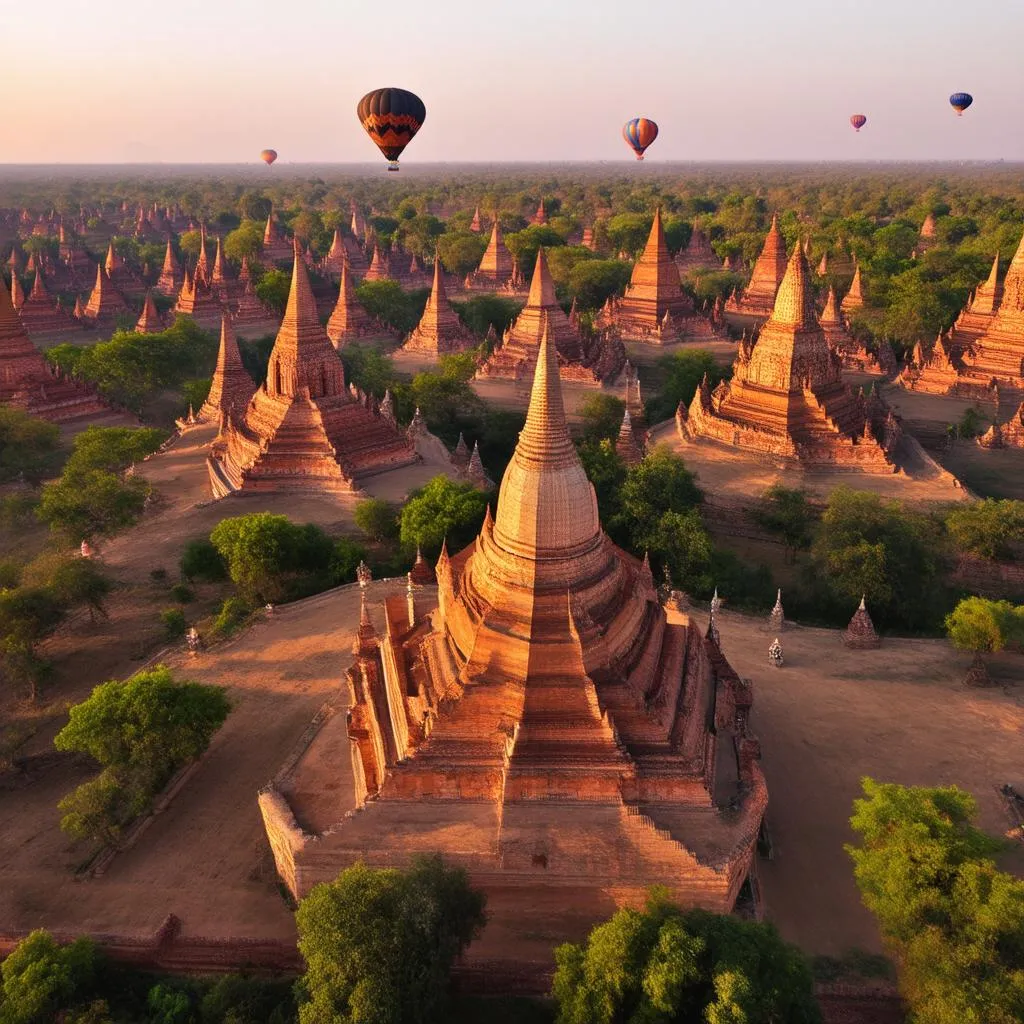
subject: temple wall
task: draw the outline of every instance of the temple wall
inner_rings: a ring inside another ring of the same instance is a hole
[[[268,786],[258,795],[258,804],[279,876],[296,899],[306,894],[315,882],[307,883],[305,868],[296,861],[299,856],[313,837],[301,830],[291,809],[283,795],[274,786]],[[324,881],[328,878],[317,878],[316,881]]]

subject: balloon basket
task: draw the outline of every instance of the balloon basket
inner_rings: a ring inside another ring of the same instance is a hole
[[[390,161],[387,168],[388,172],[396,172],[400,171],[400,167],[398,161]]]

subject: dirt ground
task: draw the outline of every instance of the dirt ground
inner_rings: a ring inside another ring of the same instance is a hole
[[[988,691],[971,691],[960,685],[968,660],[939,641],[889,640],[877,651],[847,652],[835,631],[793,627],[782,632],[786,663],[780,671],[767,667],[768,638],[759,620],[723,611],[720,625],[724,650],[739,672],[755,682],[754,729],[761,740],[770,792],[769,822],[776,859],[759,865],[767,910],[784,934],[811,952],[839,954],[852,947],[878,949],[878,936],[871,917],[861,908],[843,844],[852,839],[847,823],[862,775],[909,784],[959,784],[978,797],[981,824],[994,833],[1010,827],[994,787],[1006,781],[1024,787],[1024,765],[1019,754],[1024,728],[1024,663],[1019,656],[1003,656],[994,669],[1003,685]],[[70,848],[59,831],[55,803],[85,775],[64,765],[41,771],[26,785],[0,791],[0,924],[141,934],[155,927],[168,911],[180,916],[189,935],[286,937],[292,935],[292,917],[277,893],[254,797],[284,762],[320,704],[338,693],[357,621],[358,592],[352,587],[279,609],[235,641],[190,659],[179,651],[165,658],[188,676],[227,686],[234,709],[196,774],[133,849],[115,859],[105,877],[75,883],[68,871],[82,852]],[[345,810],[350,764],[338,743],[336,772],[320,772],[325,787],[336,787],[338,811]],[[1024,873],[1024,847],[1006,860],[1011,869]],[[371,598],[376,618],[386,584],[373,584]]]

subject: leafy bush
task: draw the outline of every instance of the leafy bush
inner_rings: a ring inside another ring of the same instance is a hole
[[[397,510],[387,501],[377,498],[370,498],[357,503],[354,512],[354,522],[370,540],[379,542],[396,538],[399,531]]]
[[[437,555],[446,538],[453,553],[469,542],[480,529],[487,505],[487,496],[468,483],[457,483],[440,474],[410,496],[401,512],[400,538],[403,545],[410,550],[420,547],[427,556]]]
[[[244,599],[237,597],[229,597],[224,600],[212,626],[215,634],[225,637],[232,635],[247,619],[251,611],[251,607]]]
[[[174,640],[183,637],[186,631],[187,625],[184,613],[180,608],[166,608],[160,614],[160,619],[164,627],[166,638]]]
[[[197,579],[209,582],[219,582],[228,578],[228,567],[222,555],[208,538],[201,538],[187,542],[180,560],[180,570],[183,577],[190,581]]]

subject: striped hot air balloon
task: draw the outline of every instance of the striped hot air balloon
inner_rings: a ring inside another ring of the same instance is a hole
[[[867,123],[867,117],[862,114],[853,114],[850,118],[850,123],[857,132]]]
[[[657,138],[659,129],[656,123],[644,117],[638,117],[630,120],[623,126],[623,136],[626,142],[635,153],[637,160],[643,160],[645,151]]]
[[[959,117],[963,112],[973,104],[973,98],[969,93],[963,92],[958,92],[951,95],[949,100],[950,104],[954,109]]]
[[[264,161],[268,166],[273,164],[276,160],[278,155],[276,151],[272,149],[263,149],[260,154],[260,159]]]
[[[357,105],[357,114],[364,129],[389,162],[389,170],[398,171],[398,159],[406,146],[421,128],[426,116],[426,108],[421,99],[413,93],[403,89],[391,87],[377,89],[365,95]]]

